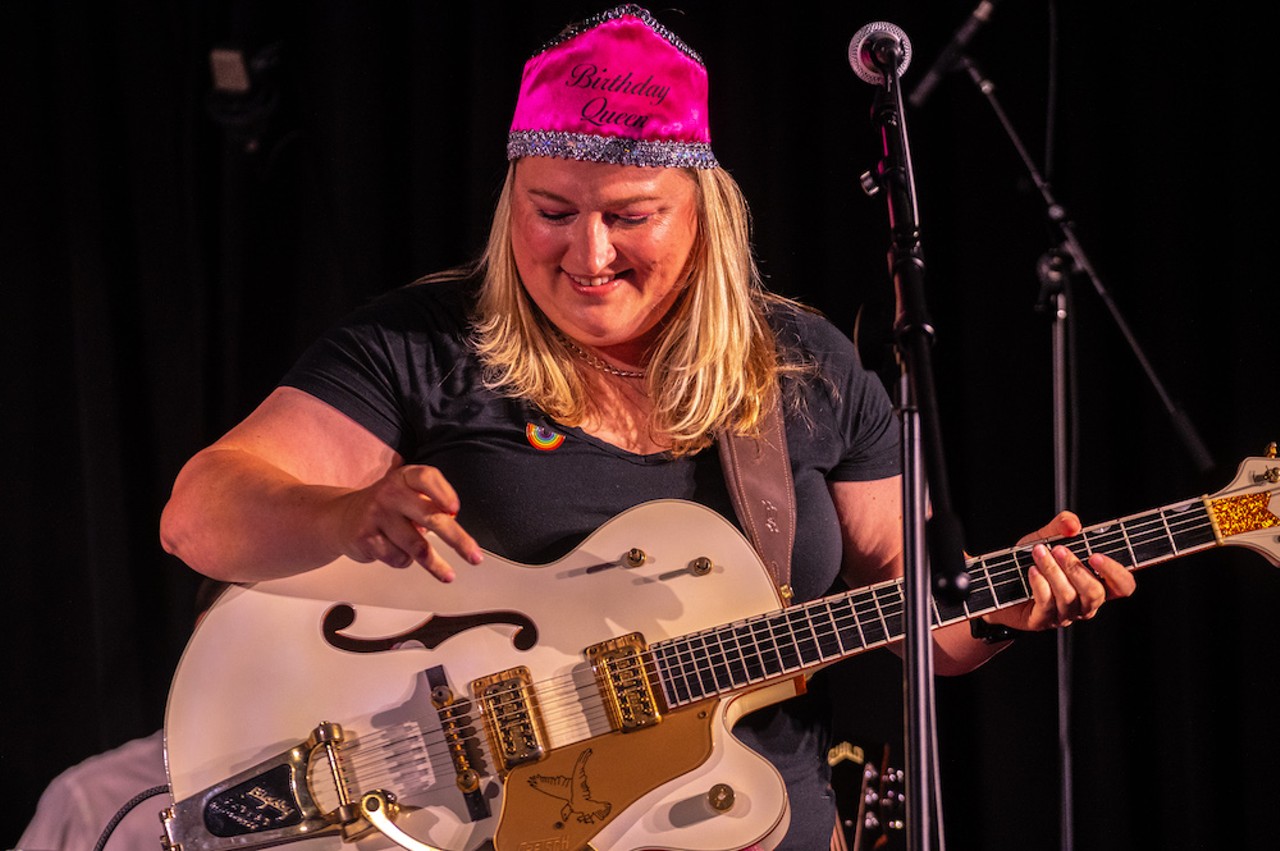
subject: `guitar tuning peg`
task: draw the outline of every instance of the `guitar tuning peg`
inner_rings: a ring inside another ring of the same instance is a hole
[[[1277,443],[1273,441],[1268,444],[1264,454],[1268,458],[1277,458]]]

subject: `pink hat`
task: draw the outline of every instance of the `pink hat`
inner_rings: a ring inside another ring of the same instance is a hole
[[[642,166],[714,168],[718,165],[711,150],[707,111],[707,74],[700,57],[638,5],[623,5],[567,28],[526,63],[507,145],[509,159],[540,156]]]

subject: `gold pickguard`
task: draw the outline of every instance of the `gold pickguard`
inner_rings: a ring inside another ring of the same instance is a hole
[[[666,715],[660,725],[628,733],[613,733],[551,752],[545,760],[514,769],[507,778],[501,819],[494,843],[498,851],[523,851],[527,849],[582,849],[614,818],[652,790],[678,778],[705,762],[712,752],[712,722],[717,700]],[[713,814],[707,802],[708,817]]]

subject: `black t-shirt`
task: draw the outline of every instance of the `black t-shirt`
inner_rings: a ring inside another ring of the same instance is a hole
[[[483,388],[483,366],[467,342],[475,282],[451,281],[408,286],[385,295],[315,342],[281,383],[301,389],[342,411],[398,452],[405,462],[438,467],[460,496],[460,522],[487,551],[526,564],[545,563],[567,553],[592,531],[625,509],[653,499],[691,499],[735,519],[715,447],[678,460],[667,453],[636,455],[553,420],[532,405]],[[796,493],[797,522],[791,579],[797,602],[823,596],[836,584],[841,563],[841,537],[827,482],[881,479],[899,472],[898,431],[889,400],[879,382],[859,365],[851,342],[826,320],[808,311],[778,308],[768,317],[783,350],[812,364],[814,369],[792,387],[801,403],[786,406],[787,440]],[[793,820],[784,848],[807,849],[825,847],[835,815],[825,757],[829,713],[816,688],[808,695],[751,714],[734,729],[740,739],[767,756],[787,779]]]

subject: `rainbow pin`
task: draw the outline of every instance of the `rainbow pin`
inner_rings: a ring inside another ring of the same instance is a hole
[[[540,451],[552,451],[560,447],[566,439],[564,435],[544,426],[527,423],[526,428],[526,437],[531,446]]]

